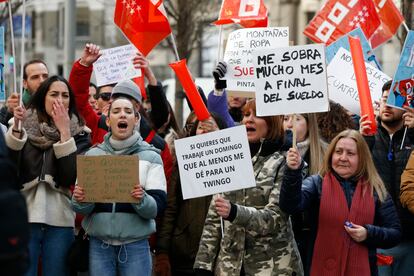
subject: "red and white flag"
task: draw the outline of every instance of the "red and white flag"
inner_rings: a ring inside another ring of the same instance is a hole
[[[230,24],[235,23],[240,24],[243,28],[267,27],[268,23],[268,12],[263,0],[223,0],[218,20],[213,23],[219,25]]]
[[[399,27],[404,20],[404,18],[398,9],[394,4],[392,0],[373,0],[377,9],[378,14],[381,21],[381,24],[374,33],[370,39],[371,44],[372,48],[375,48],[389,40],[397,31]]]
[[[115,24],[120,28],[125,35],[135,46],[140,52],[146,56],[155,46],[171,33],[170,25],[168,21],[167,16],[162,0],[117,0],[116,2],[114,20]]]
[[[316,43],[324,43],[328,45],[342,36],[356,28],[360,27],[367,38],[371,37],[372,35],[379,26],[381,22],[375,8],[374,2],[371,0],[328,0],[326,3],[305,29],[303,33]]]

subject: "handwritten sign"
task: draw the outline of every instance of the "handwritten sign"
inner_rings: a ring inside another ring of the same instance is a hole
[[[329,105],[328,101],[324,45],[319,44],[308,45],[253,51],[255,70],[257,116],[267,116],[299,113],[322,112],[327,111]]]
[[[224,55],[224,60],[228,65],[228,70],[225,77],[227,81],[227,91],[236,91],[253,92],[255,91],[253,58],[252,53],[253,50],[264,49],[270,49],[278,47],[285,47],[289,46],[289,27],[273,27],[271,28],[247,28],[234,31],[230,34],[228,38]]]
[[[139,163],[138,156],[113,156],[77,156],[77,168],[78,184],[85,189],[85,202],[94,202],[109,203],[116,202],[137,203],[136,199],[132,197],[130,193],[135,185],[139,182],[138,174],[139,168]]]
[[[402,108],[407,106],[414,107],[414,100],[413,102],[414,94],[414,31],[409,31],[406,38],[400,58],[399,64],[396,72],[394,76],[389,95],[387,101],[387,105],[402,109]]]
[[[98,87],[104,85],[116,83],[126,79],[130,79],[141,76],[141,70],[135,69],[133,65],[132,60],[135,55],[137,51],[133,45],[126,45],[113,48],[102,50],[102,55],[94,64],[94,71]]]
[[[256,185],[245,126],[240,126],[187,138],[181,139],[175,141],[176,153],[179,169],[183,195],[183,199],[193,198],[252,187]]]
[[[360,108],[357,85],[352,60],[350,52],[343,48],[340,48],[335,56],[327,68],[328,75],[327,80],[328,80],[329,98],[334,101],[340,104],[348,110],[355,114],[360,114]],[[381,98],[383,84],[392,78],[380,71],[375,67],[366,62],[366,68],[369,86],[373,103]]]
[[[4,71],[5,61],[4,42],[4,27],[0,26],[0,102],[4,102],[5,100],[5,86]]]

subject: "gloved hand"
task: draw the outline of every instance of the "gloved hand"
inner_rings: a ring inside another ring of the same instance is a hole
[[[215,80],[215,88],[221,90],[227,87],[227,85],[226,80],[223,80],[219,78],[223,78],[227,71],[227,65],[224,61],[220,61],[217,65],[213,72],[213,76]]]
[[[155,266],[154,271],[156,276],[171,276],[171,268],[169,260],[168,254],[164,253],[162,253],[155,256]]]

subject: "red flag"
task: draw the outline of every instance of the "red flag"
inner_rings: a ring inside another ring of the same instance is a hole
[[[397,31],[399,27],[404,20],[403,16],[398,9],[394,4],[392,0],[374,0],[375,5],[377,9],[378,14],[381,21],[381,24],[374,33],[370,39],[371,44],[372,48],[375,48],[389,40]]]
[[[213,23],[219,25],[237,23],[245,28],[262,27],[267,27],[268,23],[268,12],[263,0],[223,0],[220,12],[219,19]]]
[[[324,43],[328,45],[340,37],[358,27],[360,27],[367,38],[371,37],[380,24],[380,20],[372,0],[328,0],[316,16],[311,21],[303,33],[316,43]]]
[[[125,35],[136,47],[140,52],[146,56],[155,46],[171,33],[171,29],[167,17],[166,12],[163,5],[162,0],[117,0],[116,3],[114,19],[115,24],[120,28]]]

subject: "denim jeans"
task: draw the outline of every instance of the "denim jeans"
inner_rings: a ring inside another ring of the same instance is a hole
[[[390,266],[378,266],[379,276],[410,276],[414,275],[414,241],[404,241],[397,246],[390,249],[382,250],[384,249],[378,249],[378,253],[386,255],[393,256],[394,258],[393,264]]]
[[[90,260],[89,267],[90,276],[117,276],[115,275],[124,276],[151,276],[152,266],[152,262],[148,240],[144,239],[139,241],[117,246],[110,245],[97,238],[90,237],[90,241],[89,260]]]
[[[37,276],[38,262],[39,256],[41,256],[42,264],[42,274],[46,276],[53,275],[61,275],[63,276],[68,275],[68,269],[66,260],[68,251],[74,239],[74,231],[72,227],[59,227],[36,223],[30,223],[30,237],[29,246],[30,266],[25,276]]]

